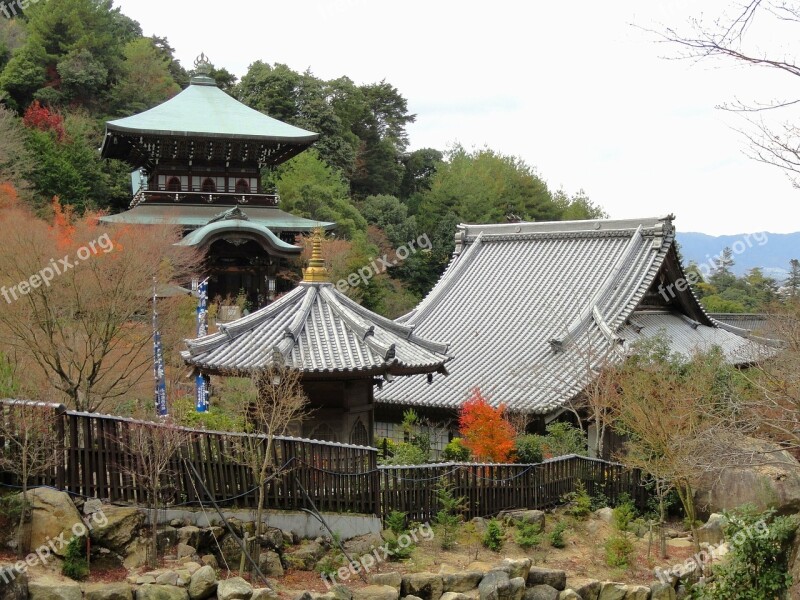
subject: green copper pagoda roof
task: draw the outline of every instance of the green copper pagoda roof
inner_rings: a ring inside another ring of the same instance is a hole
[[[259,223],[253,222],[239,210],[237,216],[230,216],[218,221],[213,221],[202,227],[193,231],[176,244],[180,246],[199,247],[206,247],[218,239],[253,239],[267,247],[274,253],[283,256],[298,255],[303,251],[301,247],[290,244],[282,240],[267,227]]]
[[[178,225],[188,228],[200,228],[219,217],[221,209],[231,207],[221,207],[217,205],[165,205],[144,203],[122,213],[100,217],[101,222],[140,225]],[[276,208],[269,207],[248,206],[240,208],[247,214],[250,221],[268,228],[273,232],[309,232],[318,227],[328,230],[335,229],[335,223],[313,220],[291,214]]]
[[[107,132],[162,136],[190,136],[207,138],[241,139],[308,144],[318,139],[319,134],[284,123],[250,108],[219,89],[210,77],[194,77],[190,86],[171,99],[145,112],[107,123]],[[104,146],[110,142],[108,134]]]

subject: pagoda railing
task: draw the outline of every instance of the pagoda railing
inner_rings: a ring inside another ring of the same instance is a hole
[[[130,209],[142,203],[157,203],[161,204],[172,203],[222,205],[226,206],[235,205],[246,205],[276,207],[281,200],[278,194],[219,192],[187,191],[140,190],[134,197],[131,203]]]

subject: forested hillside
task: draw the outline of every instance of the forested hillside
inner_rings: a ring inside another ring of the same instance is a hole
[[[299,73],[282,64],[271,64],[263,57],[255,57],[241,81],[219,64],[213,74],[221,88],[246,104],[273,117],[322,134],[312,150],[263,175],[266,184],[277,189],[284,209],[314,219],[336,221],[339,226],[334,277],[338,278],[426,234],[432,243],[430,251],[417,253],[349,293],[369,307],[393,316],[413,306],[433,285],[452,253],[454,228],[458,222],[578,219],[602,216],[602,211],[582,194],[573,197],[550,189],[530,164],[496,150],[455,147],[411,150],[406,126],[415,121],[401,92],[388,82],[356,83],[345,75],[325,82],[310,71]],[[0,18],[0,181],[13,185],[21,197],[45,216],[54,196],[77,210],[124,211],[130,200],[129,168],[121,162],[101,160],[98,151],[104,131],[104,121],[146,110],[178,93],[187,84],[192,73],[177,61],[166,37],[143,37],[141,26],[114,8],[112,0],[60,0],[33,4],[20,17]]]

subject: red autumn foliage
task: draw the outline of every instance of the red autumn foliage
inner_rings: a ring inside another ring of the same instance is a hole
[[[502,404],[496,408],[492,407],[477,387],[473,390],[471,398],[461,406],[459,418],[459,425],[464,444],[478,460],[501,463],[510,461],[514,450],[514,441],[515,433],[511,424],[504,418],[505,406]]]
[[[37,129],[41,131],[49,131],[55,134],[58,141],[63,141],[66,135],[63,117],[57,113],[42,105],[36,99],[27,109],[24,115],[23,120],[25,126],[31,129]]]
[[[12,183],[8,182],[0,182],[0,210],[7,209],[20,208],[20,200],[16,189]]]
[[[49,229],[54,233],[58,248],[61,249],[69,248],[74,242],[75,229],[75,220],[74,209],[71,205],[62,206],[57,196],[52,199],[51,206],[54,214],[53,223]]]

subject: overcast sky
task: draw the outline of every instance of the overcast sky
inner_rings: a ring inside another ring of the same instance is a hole
[[[408,128],[412,149],[423,147],[446,148],[457,141],[468,148],[486,146],[503,153],[517,155],[535,167],[551,188],[574,193],[581,188],[614,219],[675,213],[678,230],[722,234],[764,231],[784,233],[800,231],[800,194],[782,171],[744,157],[747,142],[735,129],[743,124],[736,116],[714,108],[725,101],[800,97],[793,77],[722,64],[663,59],[678,49],[656,43],[656,37],[640,28],[683,27],[703,7],[709,20],[729,3],[707,0],[700,2],[585,1],[439,0],[392,2],[381,0],[228,0],[116,0],[124,13],[140,22],[145,33],[168,37],[184,67],[191,68],[194,58],[203,50],[215,64],[242,76],[252,61],[280,62],[326,79],[347,75],[359,84],[387,80],[401,91],[418,120]],[[793,55],[800,25],[757,32],[764,47]]]

